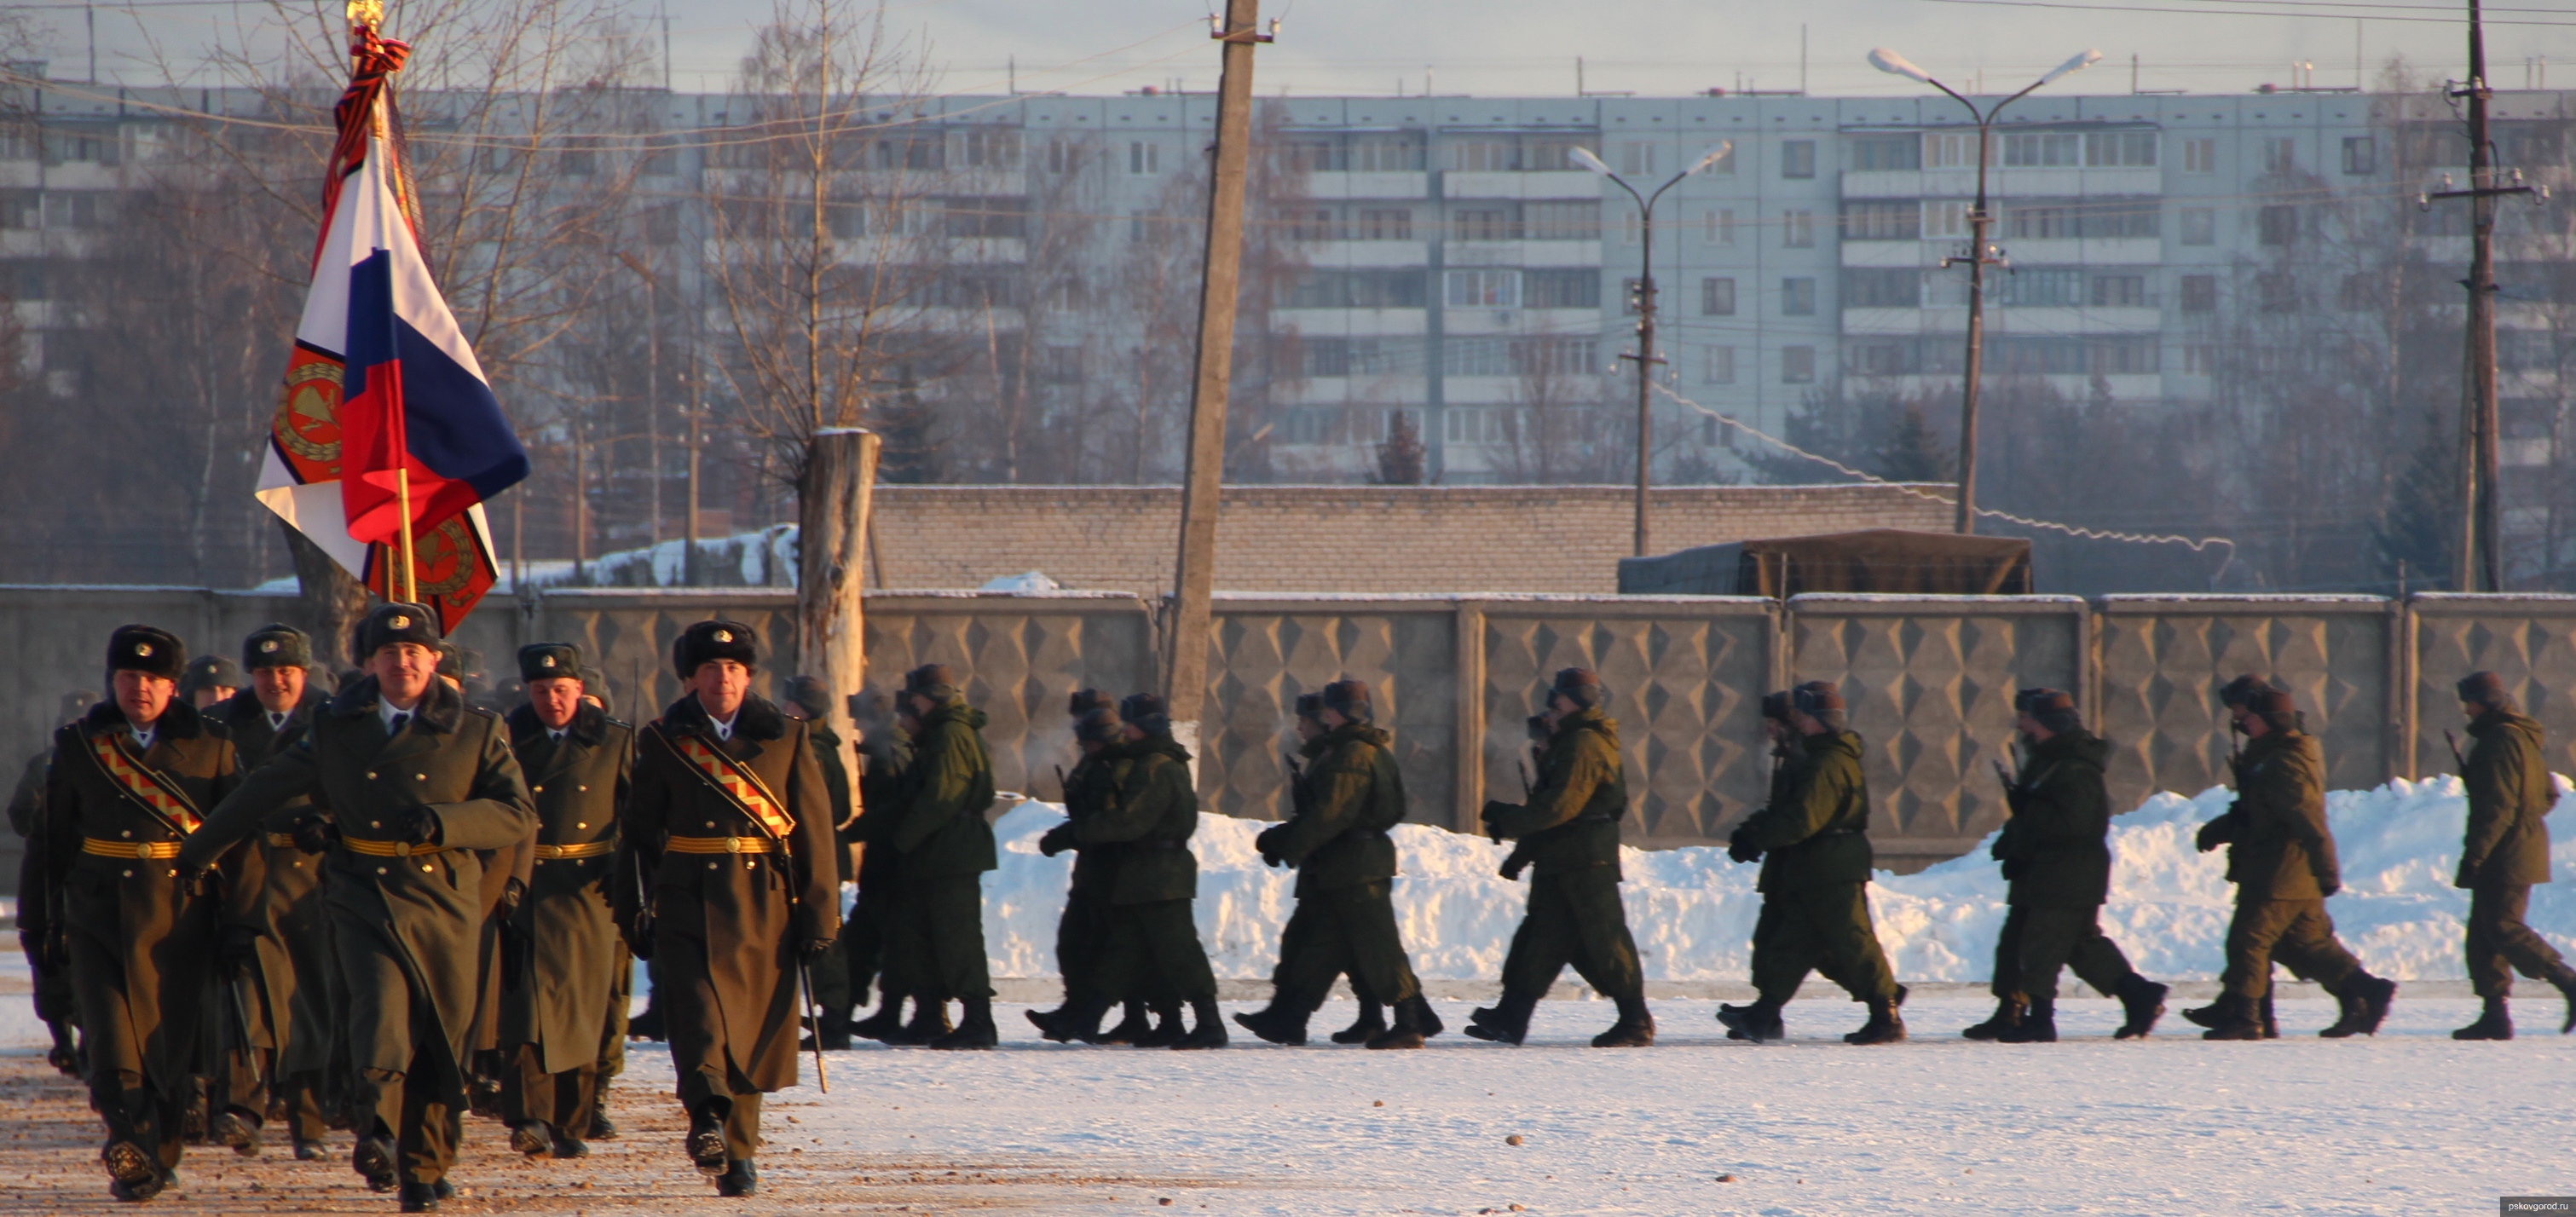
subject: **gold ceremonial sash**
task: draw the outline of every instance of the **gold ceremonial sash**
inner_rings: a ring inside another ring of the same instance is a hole
[[[175,859],[183,848],[179,842],[130,842],[84,837],[82,845],[83,853],[107,857],[131,859]]]
[[[446,851],[449,847],[438,845],[415,845],[406,841],[386,841],[356,838],[344,836],[338,840],[341,847],[353,853],[377,857],[400,857],[427,856]]]
[[[534,846],[534,855],[538,860],[579,859],[606,855],[614,851],[615,844],[612,840],[566,845],[550,845],[541,843]]]
[[[704,837],[670,836],[665,843],[666,852],[686,854],[761,854],[782,851],[779,843],[760,837]]]
[[[795,828],[795,822],[755,774],[708,746],[701,737],[691,734],[675,737],[657,724],[653,733],[774,840],[786,841]]]
[[[117,731],[107,731],[91,735],[90,742],[93,756],[112,782],[143,805],[174,831],[182,835],[193,833],[202,823],[201,816],[185,796],[163,784],[159,776],[128,755],[116,742]]]

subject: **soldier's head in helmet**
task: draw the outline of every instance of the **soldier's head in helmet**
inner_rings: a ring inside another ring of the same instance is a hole
[[[571,724],[584,703],[586,688],[579,649],[569,643],[541,642],[521,647],[517,655],[518,670],[532,711],[540,723],[550,731],[562,731]]]
[[[129,724],[140,731],[157,722],[178,695],[178,682],[186,674],[187,662],[184,644],[174,635],[154,627],[139,624],[119,627],[110,637],[107,659],[107,683],[110,695]]]
[[[244,639],[242,666],[248,671],[251,689],[264,710],[274,713],[289,713],[301,704],[307,685],[312,657],[310,639],[301,631],[279,622],[256,629]]]
[[[1552,726],[1560,726],[1566,721],[1588,711],[1598,711],[1608,700],[1606,687],[1598,673],[1590,669],[1570,667],[1558,671],[1553,678],[1547,704],[1547,714]]]
[[[227,657],[216,655],[205,655],[191,661],[180,683],[179,693],[194,707],[202,710],[212,707],[230,698],[249,682],[240,668]]]
[[[675,673],[712,721],[730,723],[749,696],[751,680],[757,669],[757,637],[751,627],[737,621],[707,620],[691,624],[674,643]]]
[[[357,651],[365,674],[377,680],[379,696],[399,710],[409,710],[429,694],[445,654],[439,622],[432,610],[422,605],[396,602],[378,605],[361,620],[357,630]]]
[[[2058,735],[2082,728],[2082,720],[2072,694],[2049,688],[2033,688],[2019,691],[2016,696],[2017,729],[2034,743],[2043,743]]]

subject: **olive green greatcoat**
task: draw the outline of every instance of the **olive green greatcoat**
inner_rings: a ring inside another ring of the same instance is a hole
[[[2242,820],[2231,863],[2232,876],[2239,883],[2239,902],[2262,900],[2321,900],[2340,887],[2337,850],[2326,819],[2324,765],[2317,739],[2295,730],[2274,730],[2248,742],[2242,757],[2237,804]]]
[[[1525,805],[1489,804],[1484,822],[1491,833],[1521,842],[1514,852],[1530,863],[1538,876],[1550,876],[1608,865],[1618,877],[1619,823],[1628,806],[1616,723],[1596,707],[1581,709],[1561,720],[1539,757],[1537,784]]]
[[[2492,709],[2478,716],[2467,728],[2473,742],[2465,758],[2462,775],[2469,805],[2463,847],[2454,883],[2459,888],[2537,884],[2551,882],[2550,841],[2545,821],[2557,798],[2542,752],[2542,729],[2537,722],[2510,709]]]
[[[211,885],[190,880],[192,866],[222,865],[221,884],[243,884],[256,861],[228,840],[204,841],[200,860],[114,858],[83,852],[84,838],[141,846],[189,840],[108,774],[92,751],[93,738],[107,738],[132,762],[159,774],[202,815],[232,793],[240,781],[233,745],[196,710],[174,699],[157,722],[152,747],[137,754],[125,719],[114,701],[103,702],[55,734],[55,754],[32,849],[41,851],[43,891],[21,892],[22,930],[39,939],[54,929],[41,918],[60,913],[94,1101],[118,1103],[118,1074],[135,1075],[166,1104],[182,1095],[197,1068],[203,1020],[200,1005],[211,984],[220,905]],[[164,1161],[175,1161],[175,1136],[163,1145]]]
[[[805,941],[833,938],[839,925],[832,817],[805,725],[758,696],[747,697],[737,713],[731,738],[720,741],[695,695],[685,695],[639,738],[622,838],[637,873],[649,879],[658,992],[684,1103],[694,1106],[707,1097],[772,1092],[796,1085],[798,1036],[796,952]],[[757,821],[657,736],[694,736],[756,775],[793,821],[785,854],[708,855],[667,852],[671,836],[767,838]],[[620,910],[620,923],[632,924],[634,910]]]
[[[987,716],[953,696],[920,716],[897,818],[889,827],[889,843],[901,856],[900,897],[886,970],[897,986],[934,1000],[991,998],[992,993],[982,925],[980,874],[998,867],[995,837],[986,816],[995,795],[990,759],[979,731]]]
[[[1266,850],[1300,871],[1295,891],[1298,896],[1390,880],[1398,873],[1396,852],[1388,831],[1403,820],[1406,804],[1401,775],[1389,746],[1393,736],[1372,724],[1347,722],[1326,732],[1304,774],[1308,808],[1264,834]]]
[[[1117,845],[1115,874],[1107,893],[1109,910],[1097,959],[1101,1004],[1140,990],[1170,991],[1187,1000],[1214,999],[1217,988],[1191,913],[1196,889],[1196,859],[1188,844],[1197,827],[1198,809],[1185,750],[1167,734],[1117,745],[1104,753],[1115,786],[1106,806],[1079,823],[1074,834],[1084,846]]]
[[[225,924],[246,927],[258,933],[256,1000],[245,1002],[253,1022],[248,1039],[255,1048],[280,1051],[274,1066],[281,1075],[323,1070],[330,1061],[332,1008],[328,1000],[330,941],[322,891],[322,859],[277,841],[303,816],[314,814],[309,799],[298,798],[271,815],[246,850],[258,869],[259,882],[241,884],[227,894]],[[253,773],[303,737],[327,696],[312,686],[282,726],[272,728],[254,692],[246,689],[206,710],[233,740],[241,772]]]
[[[512,953],[513,972],[503,984],[500,1044],[537,1044],[545,1073],[560,1074],[598,1061],[601,1025],[615,978],[620,940],[609,901],[609,883],[617,862],[613,852],[582,858],[536,858],[523,900],[512,915],[509,932],[526,950]],[[582,702],[560,740],[554,739],[529,705],[518,706],[507,718],[513,746],[529,785],[538,821],[536,843],[541,846],[580,846],[616,842],[635,755],[635,729]]]
[[[1764,894],[1869,880],[1873,853],[1865,832],[1869,819],[1869,800],[1862,763],[1863,740],[1855,731],[1827,731],[1803,737],[1804,748],[1789,760],[1787,792],[1773,804],[1747,818],[1740,830],[1747,842],[1766,853],[1757,887]]]
[[[2009,904],[2069,908],[2095,908],[2107,899],[2112,863],[2107,839],[2111,810],[2103,775],[2110,745],[2081,729],[2059,733],[2030,747],[2017,780],[2016,808],[1989,851],[2004,866]]]
[[[201,866],[229,844],[263,829],[281,809],[300,797],[330,807],[342,839],[394,844],[403,840],[409,815],[425,808],[439,825],[436,851],[381,857],[339,847],[326,856],[324,883],[334,949],[347,990],[340,1018],[348,1065],[360,1077],[359,1111],[373,1110],[391,1128],[400,1128],[403,1088],[416,1085],[462,1104],[469,1037],[483,988],[487,856],[514,848],[535,825],[527,790],[499,717],[467,706],[457,691],[435,680],[401,732],[389,737],[380,716],[378,682],[369,675],[330,699],[314,718],[306,735],[244,780],[188,844],[181,862]],[[418,1056],[436,1071],[427,1079],[411,1072]],[[404,1078],[401,1086],[382,1085],[386,1077]]]

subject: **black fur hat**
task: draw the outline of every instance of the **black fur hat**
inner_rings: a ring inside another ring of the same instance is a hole
[[[1835,682],[1817,680],[1798,685],[1793,691],[1794,705],[1797,712],[1814,719],[1833,730],[1842,730],[1847,722],[1845,703]]]
[[[2491,671],[2473,672],[2456,683],[2458,700],[2492,709],[2513,709],[2514,703],[2501,676]]]
[[[952,697],[963,697],[965,678],[949,665],[935,663],[923,665],[907,673],[905,679],[905,694],[925,697],[937,703]]]
[[[1162,698],[1153,693],[1135,693],[1122,699],[1118,707],[1118,716],[1126,723],[1132,725],[1149,737],[1168,734],[1171,730],[1167,707]]]
[[[1328,684],[1321,692],[1323,708],[1335,711],[1348,721],[1363,723],[1370,722],[1374,715],[1370,688],[1365,682],[1346,679]]]
[[[715,619],[697,622],[686,628],[674,642],[673,651],[675,669],[681,681],[689,680],[701,665],[718,660],[732,660],[752,669],[757,669],[757,636],[752,627],[736,621]]]
[[[229,658],[221,655],[205,655],[191,661],[180,683],[179,693],[183,696],[191,696],[200,691],[212,688],[238,690],[248,685],[248,678],[241,668]]]
[[[829,681],[824,677],[812,675],[798,675],[789,681],[784,692],[784,700],[805,711],[808,717],[821,718],[829,714],[835,702]]]
[[[1297,717],[1315,722],[1320,725],[1322,712],[1324,707],[1323,698],[1320,693],[1306,693],[1297,695],[1294,701],[1294,713]]]
[[[520,679],[531,682],[542,679],[583,678],[580,648],[572,644],[557,642],[540,642],[521,647],[516,655]]]
[[[1124,722],[1115,709],[1107,706],[1097,706],[1083,713],[1075,725],[1075,735],[1079,741],[1113,743],[1123,738]]]
[[[2053,734],[2080,729],[2083,723],[2072,694],[2057,690],[2041,688],[2024,690],[2016,698],[2018,712],[2029,717]]]
[[[311,644],[309,637],[301,631],[281,623],[273,623],[259,628],[244,639],[242,665],[245,669],[254,670],[266,667],[310,667],[312,663]]]
[[[385,646],[401,643],[413,643],[435,650],[441,649],[442,637],[439,619],[434,611],[422,605],[395,602],[378,605],[357,626],[355,656],[361,663]]]
[[[1079,719],[1094,709],[1114,709],[1117,701],[1106,691],[1095,688],[1084,688],[1075,691],[1070,695],[1067,714]]]
[[[2230,708],[2250,705],[2260,694],[2273,691],[2280,691],[2280,687],[2267,678],[2248,673],[2237,676],[2221,688],[2219,695],[2222,705]]]
[[[121,670],[135,670],[176,682],[187,672],[186,646],[173,634],[149,625],[131,624],[119,627],[112,633],[108,646],[107,669],[110,673]]]
[[[1586,668],[1570,667],[1558,671],[1552,680],[1551,694],[1564,696],[1581,708],[1598,708],[1607,701],[1607,690],[1597,672]]]

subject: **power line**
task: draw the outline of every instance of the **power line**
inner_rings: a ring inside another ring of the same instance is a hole
[[[2456,18],[2391,16],[2371,14],[2191,8],[2169,7],[2133,4],[2077,3],[2064,0],[1924,0],[1929,3],[2059,9],[2089,12],[2133,12],[2178,14],[2198,16],[2250,16],[2347,20],[2359,16],[2372,21],[2425,23],[2447,25],[2457,24]],[[2490,24],[2559,28],[2576,28],[2576,21],[2551,21],[2524,19],[2505,19]],[[2250,0],[2254,3],[2279,4],[2285,0]]]

